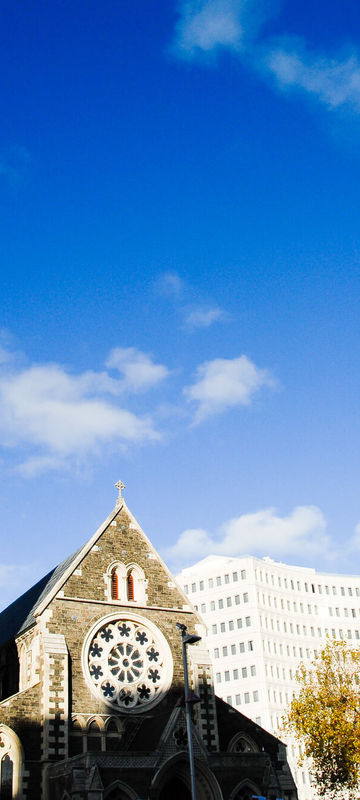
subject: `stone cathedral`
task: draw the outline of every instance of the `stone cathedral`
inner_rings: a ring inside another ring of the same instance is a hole
[[[175,623],[186,624],[188,631],[204,637],[198,644],[187,648],[190,682],[195,701],[192,707],[192,738],[194,747],[197,800],[250,800],[254,794],[271,799],[296,800],[296,789],[287,764],[285,745],[214,695],[210,657],[205,647],[205,626],[127,507],[122,496],[123,485],[119,482],[117,505],[89,541],[0,614],[0,799],[10,800],[190,800],[191,796],[185,714],[181,637]]]

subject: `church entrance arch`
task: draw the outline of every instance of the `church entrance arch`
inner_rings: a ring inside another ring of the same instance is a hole
[[[181,753],[169,759],[160,769],[153,780],[150,795],[151,800],[191,800],[191,788],[189,764],[187,753]],[[206,762],[202,762],[198,759],[195,764],[196,800],[223,800],[223,796],[216,778],[207,766]]]

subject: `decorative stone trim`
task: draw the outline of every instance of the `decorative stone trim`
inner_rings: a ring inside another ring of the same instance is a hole
[[[1,783],[1,770],[4,757],[9,756],[13,766],[12,791],[12,797],[16,800],[20,800],[23,796],[24,758],[23,749],[19,738],[13,730],[7,726],[0,724],[0,785]]]
[[[149,620],[134,614],[127,613],[120,616],[108,615],[100,619],[90,630],[85,639],[82,651],[82,666],[86,682],[91,692],[106,705],[126,713],[138,714],[154,706],[161,701],[171,685],[173,670],[173,663],[170,648],[165,638],[158,628]]]

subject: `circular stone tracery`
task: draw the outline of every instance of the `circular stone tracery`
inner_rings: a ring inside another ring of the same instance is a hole
[[[102,620],[89,634],[84,644],[83,659],[86,679],[91,689],[105,703],[122,711],[139,713],[144,708],[159,702],[170,685],[172,674],[172,660],[169,646],[160,631],[150,622],[132,614],[132,619],[119,617]]]

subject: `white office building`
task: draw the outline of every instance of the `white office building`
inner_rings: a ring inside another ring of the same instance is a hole
[[[286,565],[267,558],[210,556],[181,571],[177,578],[191,602],[203,616],[208,632],[208,646],[212,657],[216,694],[266,729],[286,741],[285,735],[280,730],[282,716],[296,689],[295,674],[300,662],[309,663],[323,647],[327,637],[348,640],[351,645],[360,645],[360,577],[317,573],[315,569]],[[294,742],[288,741],[288,759],[297,785],[300,800],[311,800],[315,796],[306,768],[299,768],[297,764],[298,751]]]

